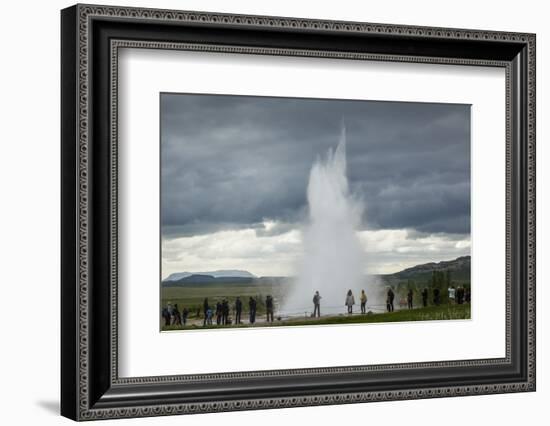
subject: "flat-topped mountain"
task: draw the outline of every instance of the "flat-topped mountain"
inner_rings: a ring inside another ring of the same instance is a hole
[[[204,272],[183,272],[173,273],[163,280],[164,282],[171,281],[177,281],[194,275],[197,276],[209,276],[214,278],[227,277],[257,278],[256,276],[247,271],[241,270],[214,270],[216,271]]]

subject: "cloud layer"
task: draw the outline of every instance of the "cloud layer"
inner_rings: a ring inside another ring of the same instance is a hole
[[[244,269],[260,276],[288,276],[296,274],[299,260],[303,254],[302,234],[298,228],[275,234],[263,233],[253,229],[228,230],[193,236],[171,238],[163,240],[163,262],[162,273],[163,279],[174,272],[225,269]],[[461,234],[433,234],[421,233],[408,230],[365,230],[358,233],[360,242],[366,253],[368,273],[392,273],[419,264],[435,260],[450,259],[470,254],[470,236]],[[269,222],[266,227],[273,226]]]
[[[164,234],[191,235],[229,228],[238,229],[271,220],[286,223],[300,222],[306,209],[306,188],[309,171],[315,159],[337,143],[341,120],[345,119],[347,130],[348,173],[352,190],[367,206],[364,225],[370,229],[400,229],[405,227],[428,232],[469,233],[470,185],[469,106],[465,105],[299,99],[231,96],[162,94],[161,98],[162,218]]]

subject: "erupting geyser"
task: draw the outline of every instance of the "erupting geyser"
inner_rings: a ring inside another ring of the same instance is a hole
[[[336,150],[329,149],[326,158],[318,159],[312,167],[310,172],[307,193],[309,220],[303,231],[303,246],[304,256],[298,268],[298,276],[291,292],[285,299],[283,310],[291,315],[313,310],[312,298],[316,290],[321,294],[321,314],[343,312],[346,293],[351,288],[359,304],[359,289],[363,288],[365,277],[364,252],[357,237],[356,230],[360,223],[363,208],[362,203],[350,195],[346,169],[346,133],[343,125],[339,142]]]

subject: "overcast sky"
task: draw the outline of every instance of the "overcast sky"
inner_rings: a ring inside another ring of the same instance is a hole
[[[365,203],[365,214],[358,233],[367,253],[371,272],[393,272],[418,263],[448,259],[470,253],[470,105],[278,98],[213,95],[161,94],[161,201],[163,277],[177,271],[203,271],[215,269],[245,269],[257,275],[289,275],[300,252],[301,227],[307,216],[306,191],[309,172],[313,163],[338,143],[342,119],[346,125],[348,173],[351,192]]]

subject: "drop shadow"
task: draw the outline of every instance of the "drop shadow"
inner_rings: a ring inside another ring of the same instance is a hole
[[[60,414],[60,408],[59,401],[55,400],[50,400],[46,401],[37,401],[36,404],[38,406],[51,414],[58,415]]]

